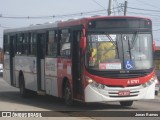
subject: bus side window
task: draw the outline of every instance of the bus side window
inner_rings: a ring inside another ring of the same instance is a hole
[[[27,33],[24,35],[23,46],[23,54],[28,55],[29,53],[29,49],[30,51],[29,46],[29,33]]]
[[[48,38],[48,39],[47,43],[48,41],[47,46],[47,55],[50,56],[56,56],[57,54],[57,42],[56,35],[55,31],[49,31]]]
[[[60,43],[60,55],[63,56],[70,56],[71,52],[70,49],[71,51],[70,46],[71,48],[70,38],[70,34],[68,30],[62,30],[61,38]]]
[[[4,54],[9,54],[9,45],[10,47],[9,43],[10,45],[9,40],[9,35],[4,35]]]
[[[16,54],[18,55],[22,54],[23,50],[23,36],[25,35],[21,34],[18,34],[18,38],[16,44],[17,42],[16,47],[17,45]]]
[[[30,45],[30,54],[32,55],[36,55],[37,48],[36,45],[37,44],[36,39],[36,34],[34,33],[31,34]]]

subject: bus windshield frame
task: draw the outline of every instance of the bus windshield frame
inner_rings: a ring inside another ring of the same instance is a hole
[[[132,71],[142,72],[145,71],[151,72],[153,69],[153,50],[152,46],[153,38],[151,30],[151,26],[150,21],[146,20],[146,22],[144,21],[145,24],[149,24],[150,26],[145,27],[144,24],[140,27],[136,28],[130,27],[123,29],[123,26],[122,28],[118,27],[118,32],[115,26],[115,28],[105,29],[103,26],[103,29],[99,28],[95,28],[93,31],[93,26],[88,28],[87,37],[87,46],[85,56],[85,65],[88,70],[88,71],[92,71],[93,73],[98,72],[108,73],[112,72],[118,73],[116,72],[126,71],[129,73]],[[97,56],[95,55],[99,52],[100,54],[100,48],[101,49],[105,50],[101,53],[105,52],[104,53],[101,57],[97,55]],[[105,61],[105,56],[109,56],[107,57],[111,58]],[[92,25],[93,22],[89,22],[89,25]],[[112,58],[117,57],[114,59]],[[99,60],[102,59],[102,61]],[[93,57],[96,56],[95,58]]]

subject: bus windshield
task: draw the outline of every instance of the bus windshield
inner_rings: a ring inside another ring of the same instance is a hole
[[[138,70],[149,69],[153,67],[152,52],[152,37],[151,33],[140,33],[136,32],[134,33],[123,34],[113,33],[108,33],[110,34],[104,33],[92,33],[88,34],[87,39],[87,46],[85,58],[85,61],[87,68],[95,70],[103,71],[120,70]]]

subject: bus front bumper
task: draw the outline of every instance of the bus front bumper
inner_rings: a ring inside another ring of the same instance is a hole
[[[91,85],[91,83],[90,85],[89,83],[85,89],[85,102],[97,102],[114,101],[133,101],[143,99],[154,99],[155,95],[154,96],[155,92],[155,83],[152,83],[150,86],[144,87],[142,85],[131,87],[123,87],[125,88],[119,87],[110,87],[104,86],[103,89],[101,88],[96,87]],[[121,93],[123,94],[120,94]]]

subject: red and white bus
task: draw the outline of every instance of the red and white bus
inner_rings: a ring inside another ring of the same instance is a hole
[[[19,87],[21,96],[26,96],[29,90],[34,91],[38,93],[50,95],[62,98],[64,98],[67,104],[71,104],[73,100],[88,102],[94,102],[117,101],[123,106],[131,106],[134,101],[142,99],[154,99],[155,83],[156,78],[153,63],[153,49],[152,24],[151,20],[147,18],[128,16],[108,16],[104,17],[94,17],[78,19],[39,25],[35,25],[27,27],[14,29],[8,29],[4,31],[4,80],[8,81],[12,86]]]

